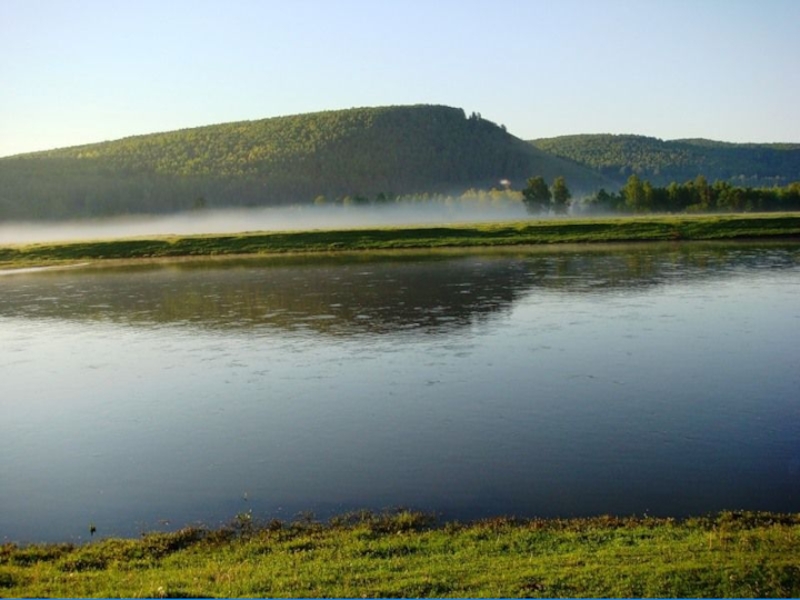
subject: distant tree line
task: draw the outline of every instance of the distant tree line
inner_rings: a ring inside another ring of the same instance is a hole
[[[460,194],[433,193],[429,192],[406,194],[399,194],[388,192],[380,192],[374,195],[360,193],[329,197],[322,195],[317,196],[313,201],[314,205],[320,207],[334,207],[339,206],[347,208],[370,207],[375,208],[393,206],[439,206],[446,209],[451,208],[472,208],[486,211],[503,210],[515,210],[522,213],[523,205],[523,193],[517,190],[492,188],[488,190],[484,189],[471,188]]]
[[[673,182],[665,187],[658,187],[634,174],[629,176],[624,186],[616,193],[601,189],[594,195],[585,199],[582,204],[583,209],[590,212],[620,212],[637,213],[660,212],[740,212],[763,211],[800,211],[800,181],[781,187],[757,188],[736,186],[726,181],[719,180],[710,185],[703,175],[681,184]]]
[[[611,193],[602,188],[594,194],[575,199],[563,176],[557,176],[550,185],[541,175],[527,179],[525,187],[518,191],[509,187],[485,189],[472,188],[460,194],[448,194],[431,192],[408,194],[381,192],[374,194],[358,193],[334,196],[319,195],[312,201],[315,206],[372,207],[394,205],[438,205],[449,208],[470,207],[484,210],[511,209],[539,216],[610,212],[628,214],[656,212],[688,213],[695,212],[741,212],[800,211],[800,181],[783,187],[757,188],[735,186],[725,181],[719,181],[709,184],[703,175],[682,184],[672,183],[665,187],[657,187],[633,174],[620,190]]]

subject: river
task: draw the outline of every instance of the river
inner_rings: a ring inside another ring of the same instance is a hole
[[[433,512],[445,519],[472,519],[502,514],[524,517],[582,516],[601,514],[683,516],[729,509],[799,511],[800,500],[800,245],[792,243],[698,243],[603,246],[573,246],[486,251],[378,253],[332,256],[175,261],[120,265],[91,264],[72,269],[4,274],[0,288],[0,542],[81,541],[93,526],[99,536],[126,535],[193,524],[217,526],[239,515],[290,520],[309,510],[320,520],[349,510],[406,507]]]

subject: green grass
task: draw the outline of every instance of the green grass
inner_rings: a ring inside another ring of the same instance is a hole
[[[182,597],[206,596],[361,597],[489,596],[494,597],[580,597],[584,596],[709,597],[799,596],[800,592],[800,515],[726,512],[713,517],[683,520],[603,517],[574,520],[517,520],[501,518],[468,524],[435,525],[427,515],[403,511],[381,515],[366,513],[336,519],[325,525],[307,521],[288,524],[275,521],[258,526],[240,517],[232,526],[218,530],[186,529],[172,533],[150,533],[138,539],[107,539],[80,545],[0,546],[0,596],[73,596]]]
[[[536,220],[490,224],[414,227],[248,233],[232,235],[208,235],[52,243],[0,247],[0,266],[22,266],[63,263],[84,260],[157,258],[299,252],[327,252],[373,250],[444,248],[569,243],[683,240],[727,240],[800,236],[800,213],[780,213],[776,214],[740,215],[664,216]]]

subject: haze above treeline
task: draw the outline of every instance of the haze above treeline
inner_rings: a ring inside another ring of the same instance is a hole
[[[709,181],[724,181],[740,187],[784,186],[800,180],[800,144],[736,144],[707,140],[664,140],[636,135],[576,135],[530,140],[517,138],[503,126],[461,109],[436,105],[415,105],[339,110],[214,125],[0,158],[0,221],[64,220],[138,214],[165,214],[199,209],[385,203],[404,197],[424,198],[432,194],[464,195],[469,190],[522,190],[530,177],[541,176],[548,181],[564,176],[575,199],[603,190],[619,191],[633,173],[657,186],[690,181],[701,175]]]

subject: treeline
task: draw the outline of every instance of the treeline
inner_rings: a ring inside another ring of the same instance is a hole
[[[763,211],[800,211],[800,181],[781,187],[757,188],[736,186],[726,181],[716,181],[711,185],[703,175],[681,184],[673,182],[665,187],[658,187],[636,175],[631,175],[621,189],[616,193],[601,189],[594,195],[584,199],[581,203],[580,210],[588,212],[624,212],[637,213],[660,212],[740,212]]]
[[[132,213],[163,213],[187,210],[199,205],[213,208],[305,204],[320,196],[338,198],[361,196],[372,198],[390,189],[396,195],[493,187],[502,177],[520,181],[534,170],[551,176],[562,172],[583,189],[596,189],[603,180],[590,170],[549,155],[510,134],[504,128],[474,113],[468,116],[461,108],[422,105],[341,110],[209,126],[0,159],[0,219],[55,219],[103,216]]]
[[[800,179],[800,144],[736,144],[700,139],[690,139],[666,141],[657,138],[634,135],[584,134],[532,140],[532,144],[545,151],[570,160],[595,170],[622,185],[632,173],[657,185],[666,186],[673,181],[689,181],[701,173],[710,180],[722,180],[741,187],[757,187],[784,186]]]
[[[312,203],[317,206],[373,206],[435,204],[441,204],[447,206],[459,204],[487,207],[512,206],[519,208],[523,206],[524,195],[522,191],[505,188],[499,189],[494,187],[490,189],[483,189],[471,188],[460,194],[434,193],[425,192],[409,194],[399,194],[380,192],[373,196],[358,194],[335,197],[317,196]]]

